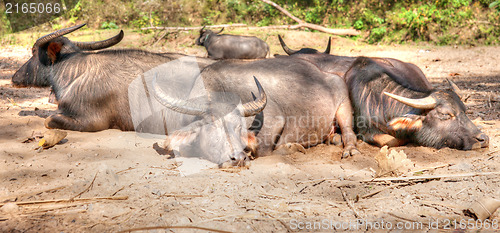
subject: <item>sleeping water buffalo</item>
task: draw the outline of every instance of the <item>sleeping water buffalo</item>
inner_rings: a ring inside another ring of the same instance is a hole
[[[227,60],[215,63],[205,68],[201,74],[205,88],[215,92],[229,92],[238,94],[242,102],[249,102],[254,99],[249,91],[249,87],[255,87],[253,75],[258,77],[267,94],[267,105],[263,111],[248,122],[250,133],[254,133],[258,142],[258,147],[256,155],[266,155],[281,147],[293,145],[297,148],[313,146],[330,140],[336,128],[341,130],[344,147],[343,157],[358,153],[356,146],[356,137],[353,131],[352,118],[352,109],[345,83],[340,76],[323,73],[315,66],[309,62],[287,57],[252,61]],[[174,98],[170,99],[174,102],[180,102]],[[195,85],[193,90],[199,90]],[[170,140],[179,140],[175,138]]]
[[[37,72],[41,63],[48,64],[53,61],[32,61],[36,60],[35,56],[39,56],[39,52],[41,51],[39,45],[44,42],[42,40],[39,44],[35,44],[32,49],[33,57],[27,62],[14,74],[12,78],[12,82],[15,86],[19,87],[34,86],[43,87],[50,86],[49,78],[50,74],[49,72]],[[117,44],[123,39],[124,34],[121,29],[120,33],[113,37],[106,40],[93,42],[80,42],[72,41],[67,38],[62,36],[58,38],[59,43],[64,44],[64,50],[66,50],[59,54],[67,54],[71,52],[80,52],[85,51],[98,50],[108,48]]]
[[[265,58],[269,52],[269,47],[267,43],[257,37],[249,36],[244,36],[228,35],[224,34],[220,35],[224,28],[223,28],[218,32],[214,32],[210,30],[205,30],[204,27],[200,31],[200,37],[196,40],[196,44],[205,47],[208,53],[208,57],[214,59],[252,59]]]
[[[319,67],[323,72],[332,73],[344,78],[346,73],[357,58],[355,57],[331,55],[329,54],[331,41],[330,37],[326,51],[322,53],[314,49],[307,48],[303,48],[299,50],[293,50],[289,48],[279,35],[280,42],[284,50],[289,56],[300,59],[309,61]],[[428,81],[423,73],[416,65],[391,58],[374,58],[374,61],[382,65],[386,64],[392,66],[398,70],[399,74],[398,78],[406,79],[409,84],[416,88],[423,88],[418,90],[424,90],[432,88],[432,86]]]
[[[395,146],[410,142],[420,145],[438,148],[445,147],[467,150],[489,146],[489,138],[475,126],[466,115],[464,105],[453,90],[437,90],[433,88],[423,73],[416,65],[391,58],[376,58],[337,56],[318,52],[314,53],[303,53],[304,49],[298,50],[290,50],[282,40],[280,40],[284,49],[291,57],[311,62],[324,72],[336,74],[344,78],[347,84],[354,111],[355,125],[359,135],[365,141],[381,146],[386,145]],[[395,102],[402,99],[390,94],[393,89],[397,95],[412,91],[411,98],[428,97],[432,104],[420,109],[410,107],[407,102]],[[409,123],[414,122],[415,126],[420,125],[409,130],[397,129],[387,124],[403,127],[401,122]],[[439,117],[438,113],[444,112],[451,113],[451,119]],[[391,82],[391,90],[386,84]],[[407,114],[412,117],[403,117]]]
[[[400,70],[390,64],[378,62],[374,59],[365,57],[359,57],[354,62],[345,77],[354,109],[357,131],[365,141],[381,146],[385,145],[396,146],[411,142],[419,145],[437,148],[447,147],[464,150],[468,150],[489,147],[489,137],[481,132],[465,114],[466,109],[459,96],[451,89],[440,90],[421,86],[416,86],[406,78],[402,78]]]
[[[23,84],[45,82],[49,82],[58,102],[58,113],[48,117],[45,122],[45,127],[81,131],[98,131],[113,128],[124,130],[135,130],[131,117],[128,94],[128,87],[131,82],[145,72],[164,63],[186,56],[181,54],[155,53],[139,50],[126,49],[114,50],[86,51],[89,49],[95,49],[110,46],[121,39],[122,33],[109,40],[103,42],[84,44],[71,41],[63,36],[86,25],[82,24],[57,31],[39,38],[33,46],[33,55],[13,77],[13,82]],[[197,58],[198,65],[203,68],[215,61],[203,58]]]
[[[157,84],[154,78],[152,86],[154,96],[162,105],[173,111],[183,114],[180,120],[185,127],[168,133],[165,149],[176,152],[183,157],[187,157],[195,155],[221,165],[229,160],[234,166],[243,166],[249,157],[256,156],[257,144],[255,139],[255,135],[247,130],[245,118],[254,116],[261,112],[265,107],[267,103],[267,97],[265,92],[258,80],[254,77],[259,94],[258,98],[239,106],[239,98],[237,93],[232,93],[228,91],[220,92],[210,92],[205,94],[207,90],[203,85],[203,79],[198,79],[198,85],[196,84],[188,97],[190,101],[174,98]],[[210,97],[210,101],[193,101],[200,98],[189,98],[204,96]],[[247,92],[251,92],[250,91],[242,89]]]

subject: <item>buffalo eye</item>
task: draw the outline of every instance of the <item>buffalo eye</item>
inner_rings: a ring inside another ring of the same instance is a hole
[[[439,119],[442,120],[448,120],[453,118],[456,116],[453,113],[449,112],[438,112],[437,114]]]

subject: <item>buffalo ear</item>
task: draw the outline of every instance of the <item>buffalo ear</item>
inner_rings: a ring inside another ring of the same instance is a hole
[[[247,148],[249,149],[250,155],[248,155],[252,158],[256,156],[257,156],[258,142],[254,132],[252,131],[248,131],[246,137],[244,136],[243,135],[241,139],[247,142]]]
[[[412,115],[404,115],[406,116],[398,117],[393,119],[388,123],[389,129],[393,130],[394,131],[401,131],[414,132],[419,131],[422,127],[422,122],[423,118],[422,116]]]
[[[59,42],[50,42],[47,49],[47,54],[49,58],[53,65],[57,59],[62,49],[63,44]]]
[[[54,64],[60,56],[60,53],[62,49],[63,45],[61,42],[49,42],[47,45],[38,49],[39,57],[41,63],[48,66]]]

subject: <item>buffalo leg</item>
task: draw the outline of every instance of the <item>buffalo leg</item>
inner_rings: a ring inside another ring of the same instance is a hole
[[[335,117],[340,127],[342,135],[342,139],[344,146],[344,150],[341,158],[346,158],[351,155],[360,154],[359,150],[356,147],[356,142],[357,138],[353,130],[353,118],[352,113],[353,111],[349,101],[344,101],[339,107],[336,113]]]
[[[72,118],[61,114],[56,114],[49,116],[45,121],[45,127],[51,129],[63,129],[68,130],[89,132],[103,130],[110,128],[104,123],[98,124],[92,124],[88,122],[84,121],[80,121],[77,119]]]

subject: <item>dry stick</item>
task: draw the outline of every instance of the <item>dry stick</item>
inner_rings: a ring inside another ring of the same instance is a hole
[[[13,198],[20,199],[23,197],[27,196],[36,195],[43,193],[55,191],[67,187],[65,186],[60,186],[58,187],[39,191],[31,192],[19,195],[14,195],[7,197],[2,201],[0,202],[7,202],[8,200]]]
[[[402,177],[397,177],[379,178],[375,178],[375,179],[360,181],[363,182],[375,182],[396,181],[409,181],[413,180],[430,179],[449,178],[470,177],[477,176],[498,175],[500,174],[500,172],[484,172],[482,173],[473,173],[453,174],[433,175],[418,176]]]
[[[117,232],[120,233],[136,231],[154,230],[161,229],[193,229],[209,231],[221,233],[230,233],[232,232],[215,229],[203,227],[193,226],[156,226],[152,227],[146,227],[129,229]]]
[[[385,187],[374,191],[364,195],[359,198],[362,199],[363,199],[371,197],[385,190],[395,188],[401,186],[409,185],[406,183],[402,183],[404,184],[397,184]]]
[[[354,214],[357,219],[361,219],[360,215],[359,215],[354,207],[350,201],[347,197],[345,193],[342,189],[343,188],[339,187],[340,190],[343,198],[354,213]]]
[[[433,170],[441,168],[448,167],[453,165],[455,164],[449,163],[448,164],[444,164],[432,167],[429,167],[416,170],[410,171],[410,173],[415,173],[422,172],[426,171]]]
[[[31,201],[19,202],[7,202],[9,203],[13,203],[17,205],[27,205],[38,204],[57,203],[67,202],[86,201],[106,200],[127,200],[129,196],[119,196],[115,197],[103,197],[83,198],[76,198],[66,199],[46,200]],[[4,206],[4,205],[8,203],[0,203],[0,207]]]
[[[169,197],[203,197],[203,195],[199,195],[195,194],[191,195],[187,194],[164,194],[160,196]]]
[[[149,29],[158,30],[169,30],[182,31],[199,30],[203,28],[204,27],[198,26],[200,27],[144,27],[140,29],[143,30],[151,30]],[[228,27],[244,27],[248,25],[244,24],[223,24],[221,25],[215,25],[205,26],[205,28],[209,28]]]
[[[93,187],[94,181],[95,181],[98,174],[98,171],[97,171],[92,181],[88,187],[84,190],[78,194],[71,198],[69,199],[73,199],[77,197],[90,190],[91,187]]]
[[[331,34],[338,35],[349,35],[353,36],[358,35],[361,33],[357,30],[353,29],[334,29],[326,28],[322,26],[314,24],[308,23],[294,16],[289,12],[277,4],[269,0],[261,0],[261,1],[270,5],[274,7],[290,18],[296,22],[297,22],[299,27],[304,27],[315,30]]]

